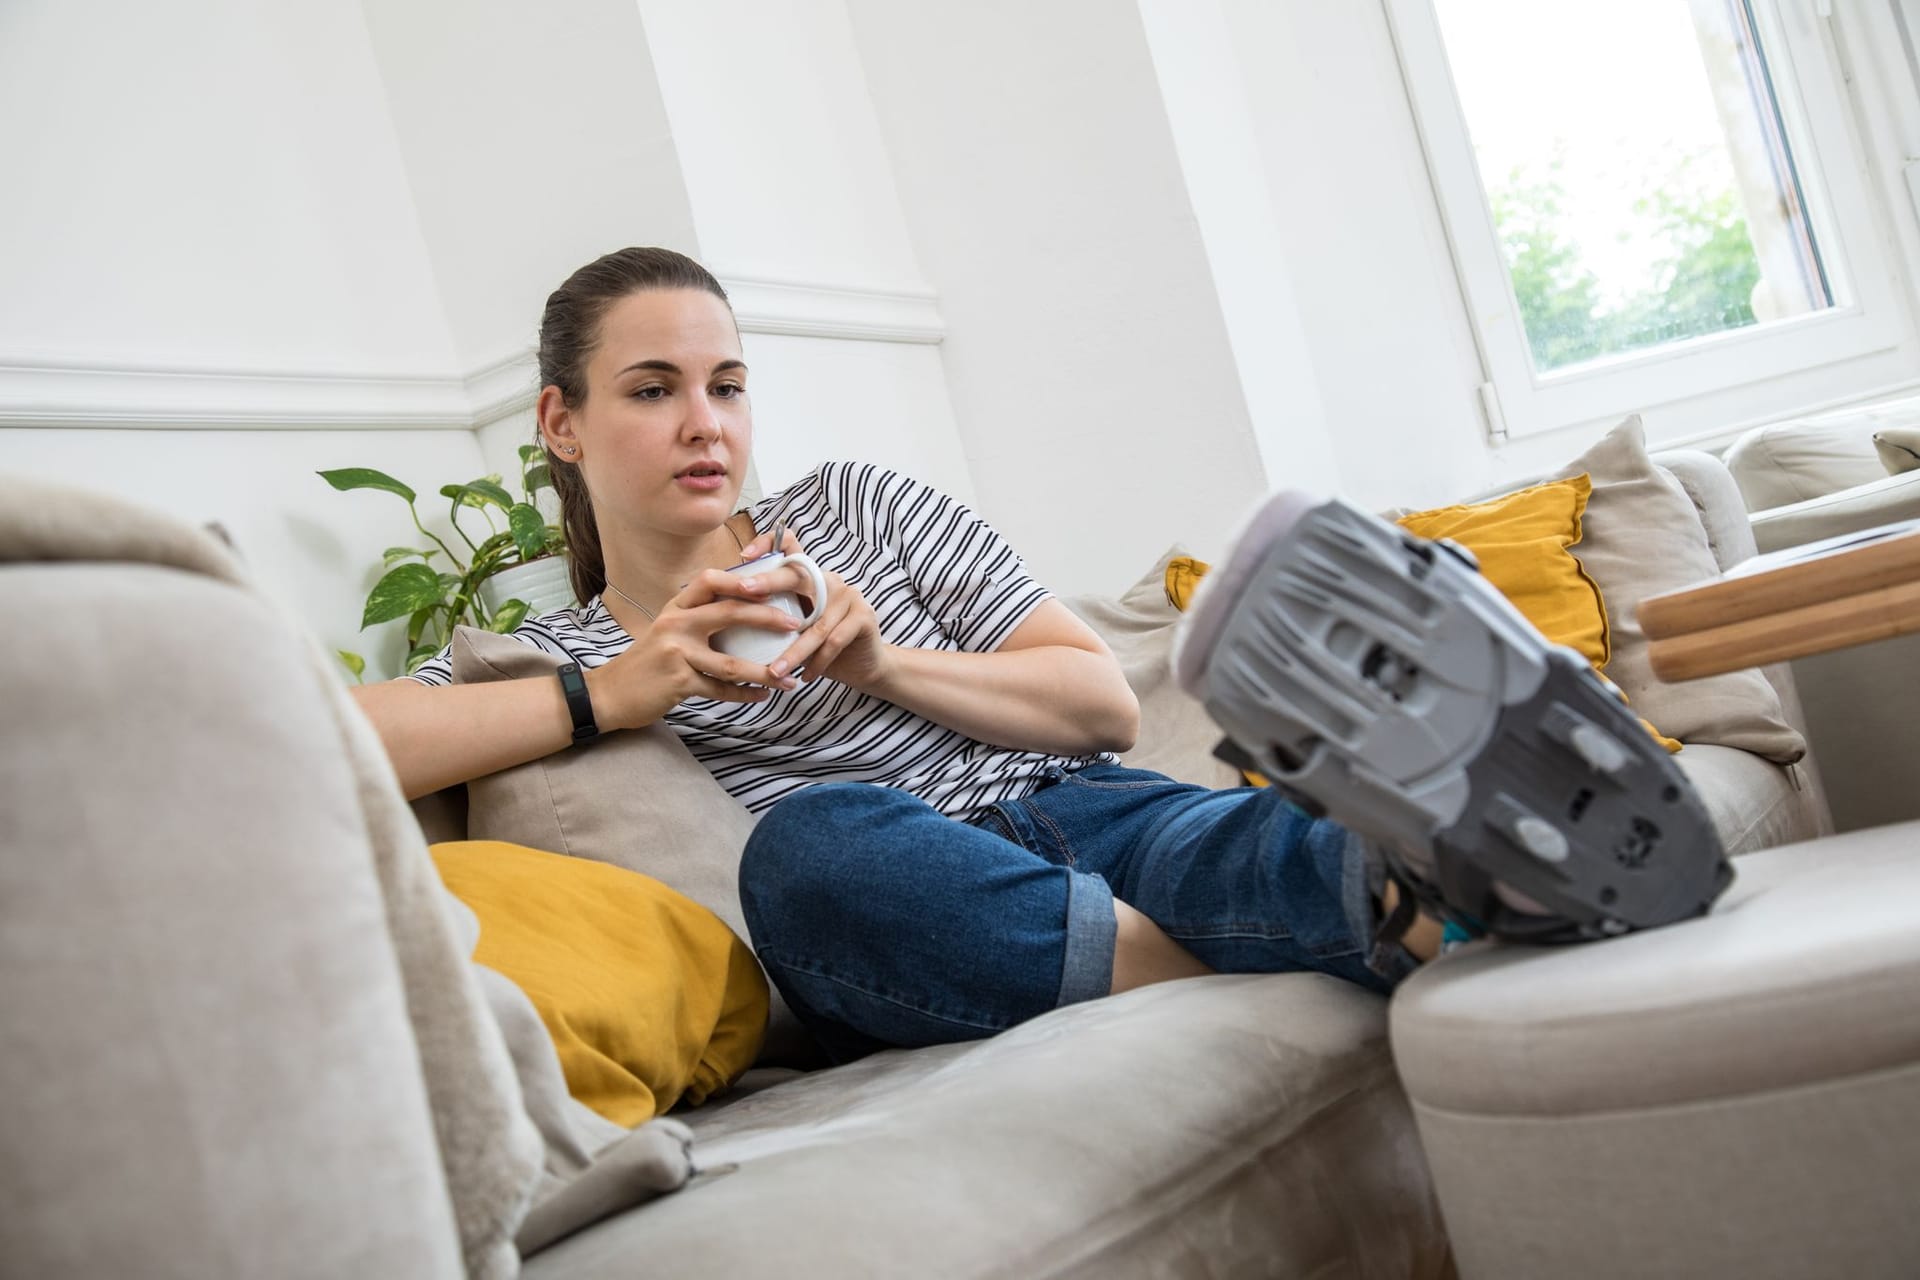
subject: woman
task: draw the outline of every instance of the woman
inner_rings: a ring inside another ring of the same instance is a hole
[[[1113,657],[1096,635],[1026,575],[1017,554],[963,505],[880,467],[833,463],[745,510],[736,510],[754,434],[738,332],[722,287],[699,264],[665,249],[622,249],[580,269],[548,299],[541,332],[538,426],[561,500],[580,608],[525,621],[515,637],[579,665],[585,697],[551,677],[452,687],[448,652],[407,677],[358,692],[411,797],[562,750],[577,737],[666,721],[723,786],[762,817],[742,857],[740,894],[755,948],[787,1000],[835,1055],[984,1036],[1062,1004],[1210,971],[1322,970],[1383,990],[1415,963],[1397,947],[1368,967],[1368,932],[1378,910],[1356,840],[1263,790],[1208,791],[1114,763],[1136,734],[1139,709]],[[823,614],[807,627],[763,602],[771,592],[811,590],[796,566],[751,575],[725,571],[772,551],[775,524],[826,573]],[[791,632],[786,652],[764,667],[715,651],[711,637],[734,624]]]

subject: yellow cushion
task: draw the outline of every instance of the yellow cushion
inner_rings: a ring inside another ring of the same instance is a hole
[[[1397,523],[1419,536],[1432,539],[1448,538],[1467,548],[1478,560],[1483,574],[1551,642],[1573,648],[1603,671],[1611,654],[1605,600],[1571,548],[1582,539],[1581,523],[1592,488],[1590,476],[1582,474],[1535,486],[1480,503],[1457,505],[1404,515]],[[1643,720],[1642,724],[1669,752],[1678,752],[1682,745]]]
[[[480,936],[473,960],[505,975],[526,993],[552,1036],[570,1093],[609,1120],[632,1128],[683,1101],[696,1104],[732,1082],[753,1063],[765,1035],[769,1003],[766,981],[750,950],[715,914],[653,879],[619,867],[496,841],[460,841],[431,846],[444,883],[480,917]]]
[[[1585,474],[1539,485],[1479,503],[1456,505],[1403,515],[1396,523],[1425,539],[1450,539],[1469,549],[1479,561],[1481,571],[1550,641],[1576,649],[1596,667],[1604,667],[1610,654],[1607,616],[1599,590],[1570,549],[1582,537],[1581,520],[1593,486]]]

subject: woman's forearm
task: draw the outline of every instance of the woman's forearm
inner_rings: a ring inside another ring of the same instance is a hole
[[[1063,645],[1044,645],[985,653],[890,647],[879,675],[862,690],[993,746],[1068,755],[1130,749],[1138,733],[1138,702],[1110,654]]]
[[[571,744],[572,721],[559,680],[551,675],[478,684],[427,687],[410,680],[397,680],[354,688],[355,699],[382,739],[405,795],[411,799],[559,751]],[[590,693],[594,673],[588,672]]]

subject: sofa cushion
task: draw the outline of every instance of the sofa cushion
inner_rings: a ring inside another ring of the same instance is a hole
[[[738,862],[755,819],[689,753],[667,725],[617,732],[469,782],[466,834],[469,839],[500,841],[620,866],[658,880],[713,912],[740,938],[748,935],[737,892]],[[465,684],[552,674],[563,660],[508,637],[462,626],[452,641],[453,682]],[[768,1062],[816,1061],[798,1021],[775,991],[764,1056]]]
[[[1920,426],[1886,428],[1872,435],[1873,444],[1888,475],[1900,475],[1920,468]]]
[[[1803,790],[1810,784],[1800,775],[1800,766],[1782,767],[1746,751],[1707,744],[1691,744],[1675,760],[1698,791],[1728,856],[1736,856],[1821,835],[1819,811]]]
[[[1384,1043],[1385,1001],[1327,976],[1295,974],[1219,976],[1164,983],[1056,1010],[989,1040],[877,1055],[691,1114],[711,1181],[580,1234],[529,1260],[523,1274],[532,1278],[628,1275],[639,1258],[652,1275],[815,1277],[922,1274],[966,1276],[1259,1275],[1436,1277],[1446,1273],[1446,1248],[1423,1162]]]
[[[1562,478],[1587,473],[1594,486],[1585,514],[1580,559],[1607,602],[1612,653],[1605,673],[1619,685],[1639,714],[1681,742],[1736,747],[1784,764],[1797,760],[1806,752],[1803,738],[1786,721],[1778,695],[1762,674],[1751,670],[1676,684],[1663,683],[1652,673],[1646,638],[1635,615],[1643,599],[1717,578],[1720,571],[1698,512],[1678,481],[1654,464],[1647,451],[1639,417],[1628,418],[1559,472]]]
[[[1191,556],[1176,544],[1119,598],[1092,595],[1070,598],[1064,602],[1103,639],[1114,653],[1140,705],[1140,728],[1135,746],[1120,757],[1127,766],[1153,770],[1182,781],[1218,788],[1241,783],[1239,772],[1210,754],[1223,735],[1201,705],[1175,683],[1170,664],[1172,639],[1182,614],[1169,597],[1168,576],[1177,560],[1191,564]]]
[[[1876,453],[1872,436],[1879,423],[1873,415],[1863,413],[1812,421],[1798,420],[1758,427],[1745,433],[1726,451],[1725,460],[1750,511],[1764,511],[1881,478],[1887,472]]]
[[[551,1036],[570,1095],[618,1125],[639,1126],[683,1100],[696,1105],[728,1085],[751,1065],[760,1049],[768,1017],[768,986],[749,948],[716,915],[658,881],[613,865],[494,841],[464,841],[434,845],[431,851],[444,883],[479,919],[474,961],[507,977],[525,993]]]

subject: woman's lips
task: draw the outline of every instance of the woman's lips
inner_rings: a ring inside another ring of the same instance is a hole
[[[726,482],[726,474],[718,472],[705,474],[683,474],[675,477],[677,484],[695,491],[708,492],[722,489]]]

